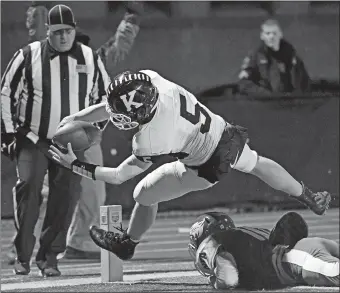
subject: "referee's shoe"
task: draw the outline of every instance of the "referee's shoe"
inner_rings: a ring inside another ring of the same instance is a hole
[[[14,264],[14,266],[13,270],[16,275],[28,275],[30,272],[30,263],[28,262],[23,262],[19,261],[16,257]]]

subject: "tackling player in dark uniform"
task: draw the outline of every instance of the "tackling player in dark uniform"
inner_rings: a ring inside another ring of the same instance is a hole
[[[284,215],[278,222],[272,230],[250,227],[236,227],[230,217],[223,213],[206,213],[190,229],[189,253],[195,261],[195,266],[200,273],[208,278],[212,286],[217,289],[222,289],[239,287],[245,289],[276,289],[288,286],[303,285],[326,286],[339,286],[339,248],[336,242],[321,238],[308,238],[308,226],[301,216],[293,212]]]

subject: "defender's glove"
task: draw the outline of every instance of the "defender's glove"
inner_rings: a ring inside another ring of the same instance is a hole
[[[234,288],[238,285],[239,281],[237,266],[234,259],[229,253],[225,251],[220,251],[216,257],[216,266],[214,270],[214,275],[208,277],[209,281],[213,288],[218,289],[229,289]]]
[[[16,141],[15,134],[13,133],[2,133],[1,136],[1,152],[12,160],[15,158],[16,152]]]
[[[195,266],[198,271],[204,276],[208,277],[214,275],[215,263],[217,253],[221,250],[222,246],[222,245],[217,243],[217,241],[210,236],[203,241],[202,242],[198,248],[196,253]]]

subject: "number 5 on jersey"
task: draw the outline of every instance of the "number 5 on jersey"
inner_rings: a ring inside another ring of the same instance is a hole
[[[197,103],[195,105],[195,112],[196,113],[192,114],[187,111],[187,106],[186,99],[184,95],[180,94],[180,115],[185,119],[195,125],[200,122],[200,114],[202,113],[203,116],[205,116],[205,122],[201,125],[200,132],[203,134],[209,132],[210,128],[211,121],[211,117],[209,115],[206,110]]]

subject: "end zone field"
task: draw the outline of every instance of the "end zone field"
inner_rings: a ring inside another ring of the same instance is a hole
[[[188,229],[196,216],[159,218],[142,243],[137,247],[134,259],[124,263],[124,281],[115,283],[101,283],[99,261],[87,261],[61,260],[59,267],[63,276],[56,278],[42,278],[33,261],[31,274],[27,276],[17,276],[13,274],[12,267],[7,264],[6,254],[14,229],[12,221],[8,220],[2,220],[1,243],[1,292],[8,292],[128,292],[199,292],[214,291],[206,282],[205,278],[196,272],[187,252]],[[339,209],[333,209],[328,211],[326,215],[320,217],[308,210],[297,211],[303,215],[309,225],[310,236],[318,236],[328,238],[339,242]],[[236,225],[247,225],[270,229],[278,218],[287,211],[278,211],[276,212],[236,214],[232,215]],[[295,287],[284,290],[286,292],[338,292],[340,288],[331,288]],[[123,226],[127,227],[127,222],[124,221]]]

